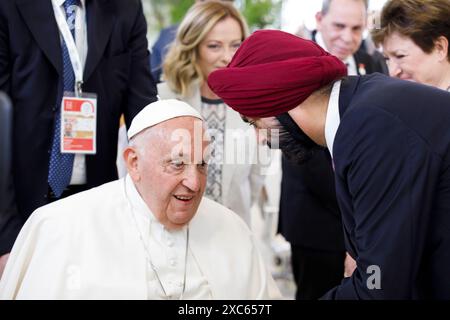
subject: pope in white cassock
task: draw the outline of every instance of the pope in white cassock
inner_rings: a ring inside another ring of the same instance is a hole
[[[203,139],[204,130],[202,120],[198,112],[185,103],[175,100],[163,100],[148,105],[134,119],[128,132],[130,143],[124,152],[128,175],[124,178],[39,208],[31,216],[19,234],[0,283],[0,299],[265,299],[280,298],[280,294],[257,249],[251,233],[244,222],[233,212],[219,204],[202,197],[205,189],[207,168],[205,154],[209,143]]]

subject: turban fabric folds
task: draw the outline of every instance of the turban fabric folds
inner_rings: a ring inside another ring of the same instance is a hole
[[[227,68],[217,70],[210,74],[208,81],[210,88],[232,108],[244,116],[261,118],[275,116],[286,112],[296,107],[309,97],[316,90],[346,75],[347,69],[344,63],[336,57],[331,55],[313,42],[282,31],[274,30],[261,30],[254,33],[243,43],[234,56]]]

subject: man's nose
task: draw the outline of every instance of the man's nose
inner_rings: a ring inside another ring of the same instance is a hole
[[[200,191],[201,183],[200,184],[202,174],[198,169],[196,164],[194,164],[187,167],[184,172],[185,176],[183,181],[183,185],[190,189],[191,191],[196,192]]]
[[[348,43],[352,42],[353,38],[353,34],[351,29],[350,28],[346,28],[342,30],[341,35],[342,40]]]

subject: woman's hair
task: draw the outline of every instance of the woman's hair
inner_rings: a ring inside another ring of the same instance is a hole
[[[389,0],[382,9],[380,20],[380,26],[372,31],[372,36],[374,43],[378,45],[384,42],[385,38],[396,32],[409,38],[427,54],[432,52],[435,46],[435,42],[439,37],[443,36],[450,40],[450,0]],[[450,62],[450,49],[447,56]]]
[[[192,83],[197,81],[200,83],[204,81],[203,76],[198,63],[200,44],[217,23],[229,17],[231,17],[239,23],[242,31],[242,40],[244,40],[248,34],[248,30],[247,25],[244,19],[237,9],[230,3],[218,1],[209,1],[205,2],[200,2],[191,7],[184,18],[178,29],[175,41],[171,46],[165,59],[163,66],[164,78],[173,91],[187,97],[191,93],[190,90]]]

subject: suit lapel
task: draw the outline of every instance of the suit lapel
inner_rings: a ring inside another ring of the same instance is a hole
[[[107,0],[91,0],[86,2],[87,10],[88,53],[84,73],[84,81],[86,82],[92,74],[100,61],[112,32],[115,20],[115,16],[113,12],[113,7],[111,1]]]
[[[353,56],[355,63],[355,64],[357,75],[361,75],[360,72],[359,67],[361,63],[359,54],[358,53],[357,51]]]
[[[62,58],[60,38],[59,33],[54,15],[52,4],[50,0],[19,0],[17,4],[18,9],[23,17],[25,22],[30,30],[37,44],[57,71],[60,76],[62,75]]]

